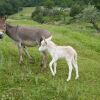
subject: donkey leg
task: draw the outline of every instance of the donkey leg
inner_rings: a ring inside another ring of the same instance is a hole
[[[23,46],[23,48],[28,58],[28,59],[32,59],[32,58],[29,53],[27,48],[25,47],[27,46]]]
[[[56,72],[56,70],[57,62],[56,64],[57,59],[55,58],[53,58],[49,65],[52,75],[55,76]],[[53,72],[53,68],[51,67],[54,67],[54,71]],[[52,65],[53,65],[54,66],[52,66]]]
[[[46,68],[48,59],[48,56],[46,51],[42,52],[43,57],[42,55],[43,58],[42,59],[41,67]]]
[[[22,47],[20,42],[18,45],[18,49],[20,57],[19,60],[19,64],[21,64],[23,60],[22,53]]]

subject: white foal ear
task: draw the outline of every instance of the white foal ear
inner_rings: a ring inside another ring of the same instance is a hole
[[[52,39],[52,36],[48,38],[45,40],[50,41]]]

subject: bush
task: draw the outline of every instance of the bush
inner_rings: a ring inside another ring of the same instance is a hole
[[[36,7],[35,11],[32,13],[32,19],[35,21],[40,22],[38,23],[43,23],[44,22],[43,19],[43,14],[41,8],[42,7]]]
[[[81,21],[85,21],[91,23],[91,20],[98,21],[100,21],[100,11],[95,8],[94,6],[90,5],[83,10],[82,11],[81,13],[76,16],[76,19]]]
[[[70,16],[73,17],[80,13],[83,9],[83,7],[81,5],[77,4],[76,4],[72,6],[70,12]]]
[[[32,18],[33,20],[38,22],[41,23],[47,23],[51,22],[49,23],[56,21],[60,21],[62,18],[62,16],[65,16],[64,11],[62,14],[62,11],[53,9],[44,8],[40,7],[36,7],[35,11],[32,13]]]
[[[98,21],[100,21],[100,11],[95,7],[91,5],[90,5],[81,12],[83,13],[80,13],[80,14],[76,16],[76,19],[80,21],[84,21],[92,24],[93,26],[97,31],[98,32],[100,32],[100,29],[98,25],[97,24]]]

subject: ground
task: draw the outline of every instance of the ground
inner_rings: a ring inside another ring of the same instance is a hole
[[[90,24],[82,23],[76,23],[68,25],[52,25],[40,24],[29,19],[22,19],[22,16],[24,16],[25,12],[21,11],[22,15],[15,14],[16,15],[11,16],[8,20],[10,23],[15,25],[32,26],[37,27],[49,30],[52,34],[53,38],[53,41],[58,45],[71,45],[77,51],[78,55],[79,74],[80,76],[78,80],[75,80],[75,71],[73,70],[72,75],[72,79],[68,82],[66,81],[68,73],[68,67],[66,61],[62,60],[58,60],[57,73],[55,77],[54,78],[51,74],[48,65],[44,72],[40,72],[40,67],[41,55],[37,47],[35,47],[29,48],[29,52],[31,53],[33,59],[33,63],[29,63],[29,62],[26,55],[24,53],[24,60],[22,65],[19,65],[18,62],[19,57],[17,48],[14,42],[5,34],[4,39],[0,40],[0,100],[99,100],[100,98],[100,35],[96,34],[96,32],[92,27]],[[49,63],[51,59],[49,55],[49,59],[48,63]],[[26,13],[29,9],[31,8],[27,8]],[[16,16],[20,16],[17,19]]]

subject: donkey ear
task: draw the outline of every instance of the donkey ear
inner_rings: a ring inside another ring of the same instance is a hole
[[[53,38],[52,37],[51,35],[50,37],[45,40],[49,41]]]

